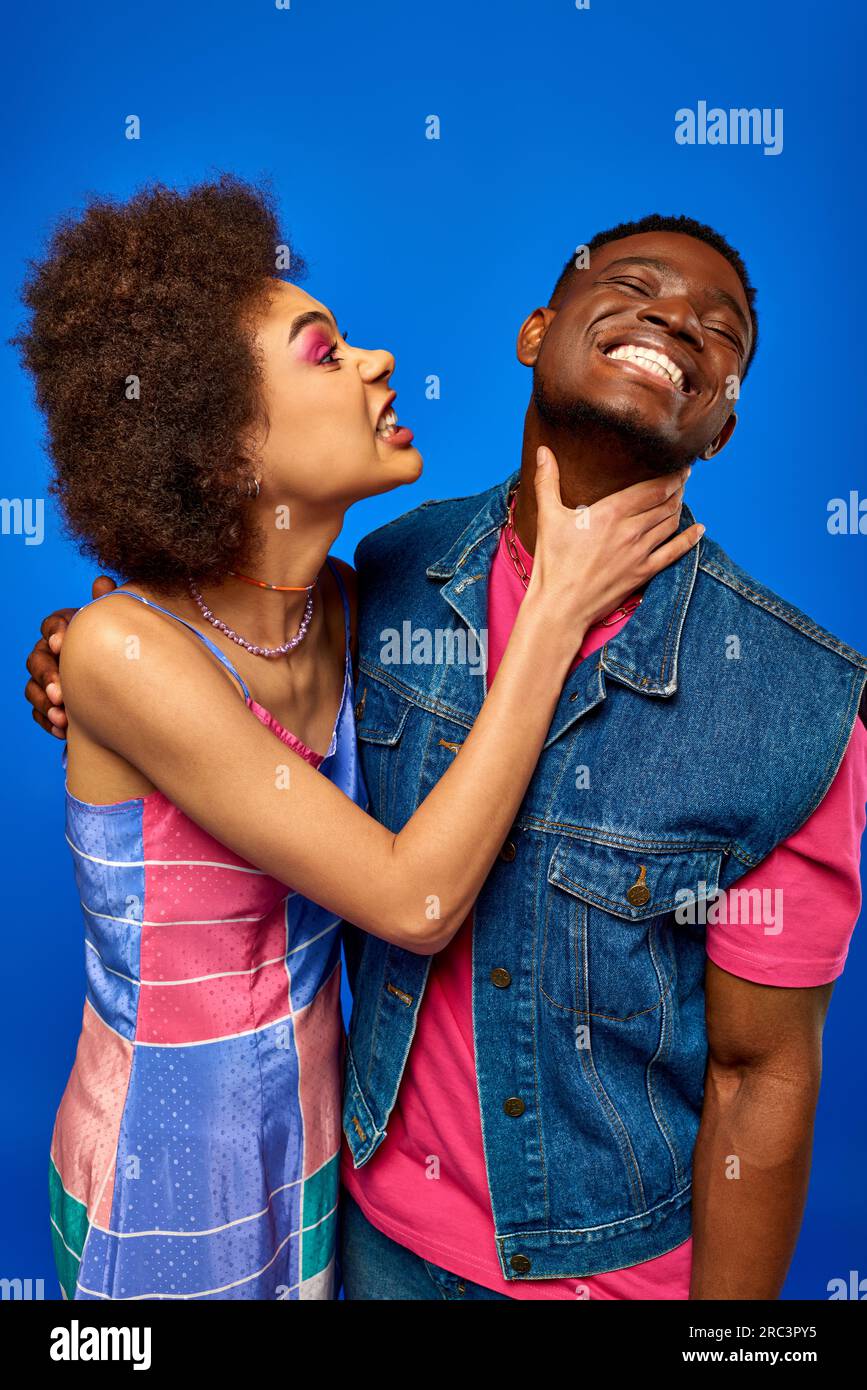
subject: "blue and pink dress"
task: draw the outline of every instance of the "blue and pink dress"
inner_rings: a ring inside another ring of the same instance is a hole
[[[328,1299],[333,1293],[343,1034],[340,1007],[340,919],[245,861],[210,836],[157,790],[143,797],[104,806],[82,802],[67,792],[67,831],[85,921],[86,998],[76,1058],[55,1122],[50,1163],[51,1224],[59,1279],[67,1299]],[[368,805],[355,742],[348,599],[336,566],[329,560],[343,598],[346,632],[345,685],[330,745],[324,756],[310,750],[254,701],[238,672],[212,641],[185,622],[238,681],[249,709],[295,754],[303,757],[362,807]]]

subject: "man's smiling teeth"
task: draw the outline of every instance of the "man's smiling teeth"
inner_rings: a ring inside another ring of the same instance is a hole
[[[377,426],[376,433],[383,437],[387,437],[394,433],[398,427],[396,414],[394,410],[390,408],[383,413],[383,414]]]
[[[685,387],[685,377],[680,368],[665,354],[646,347],[623,344],[606,351],[605,355],[614,360],[629,360],[644,369],[671,381],[677,389],[683,391]]]

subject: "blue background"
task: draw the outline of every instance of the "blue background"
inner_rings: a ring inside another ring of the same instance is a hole
[[[565,258],[597,230],[650,211],[688,213],[717,227],[742,250],[759,291],[762,342],[740,403],[741,425],[721,458],[696,467],[689,485],[689,504],[736,561],[855,647],[867,650],[864,592],[867,537],[826,532],[828,499],[867,487],[862,428],[864,181],[861,174],[864,20],[860,5],[729,1],[721,6],[598,0],[581,13],[571,0],[501,0],[497,3],[296,0],[283,12],[270,0],[70,3],[42,2],[6,10],[2,81],[4,181],[11,194],[1,227],[3,340],[20,321],[17,292],[27,256],[37,252],[54,218],[91,190],[125,197],[146,178],[184,185],[223,168],[273,181],[289,232],[311,265],[306,287],[332,307],[354,342],[388,346],[396,353],[400,416],[414,428],[427,465],[417,485],[358,506],[335,549],[349,560],[363,533],[428,497],[477,492],[517,467],[529,376],[513,357],[517,325],[549,292]],[[47,1213],[47,1158],[53,1118],[74,1054],[84,996],[81,926],[63,834],[61,747],[36,728],[23,701],[24,661],[45,612],[88,599],[92,572],[65,539],[50,508],[44,545],[27,547],[20,536],[0,536],[7,633],[0,693],[5,744],[0,1187],[0,1277],[45,1278],[49,1297],[55,1289]],[[808,1210],[785,1296],[825,1298],[827,1281],[865,1266],[865,1058],[861,1011],[867,956],[861,928],[834,997],[825,1036],[825,1068]],[[10,497],[44,497],[47,472],[31,393],[12,349],[0,348],[5,443],[2,493]],[[682,147],[674,144],[674,112],[704,99],[711,106],[784,107],[784,152],[769,158],[757,147]],[[441,400],[425,399],[425,377],[441,376]],[[141,117],[142,139],[125,139],[125,117]],[[425,139],[425,117],[441,117],[441,140]]]

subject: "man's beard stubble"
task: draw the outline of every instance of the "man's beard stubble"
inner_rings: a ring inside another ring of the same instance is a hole
[[[696,455],[690,450],[685,450],[646,427],[637,408],[626,411],[616,410],[578,396],[566,402],[553,400],[546,391],[540,375],[537,370],[534,374],[533,402],[539,418],[557,432],[579,436],[585,440],[595,440],[604,448],[606,442],[633,456],[636,464],[647,469],[648,476],[659,476],[672,473],[694,462]]]

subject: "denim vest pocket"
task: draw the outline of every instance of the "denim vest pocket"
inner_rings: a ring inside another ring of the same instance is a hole
[[[678,926],[672,914],[690,892],[697,898],[716,892],[723,848],[665,847],[658,841],[626,845],[568,837],[558,841],[548,867],[548,890],[544,916],[540,988],[549,1003],[591,1019],[592,1015],[624,1023],[657,1009],[671,988],[676,972],[676,956],[671,939]]]
[[[372,678],[363,671],[359,678],[355,702],[356,726],[365,779],[371,800],[370,811],[386,824],[392,818],[393,808],[391,801],[397,760],[393,752],[400,743],[411,705],[389,686]]]
[[[409,703],[388,686],[362,673],[359,679],[355,702],[358,737],[364,741],[393,746],[398,742],[410,708]]]

